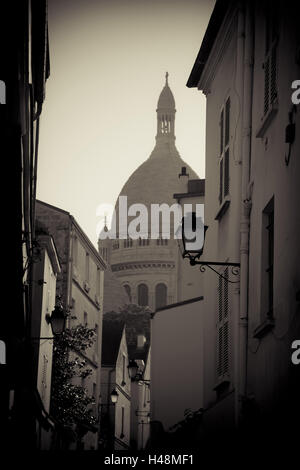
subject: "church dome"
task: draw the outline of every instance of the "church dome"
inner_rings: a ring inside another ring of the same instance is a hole
[[[179,175],[181,172],[182,167],[186,167],[189,178],[194,179],[199,178],[192,168],[182,160],[178,153],[166,152],[160,158],[150,157],[136,169],[127,181],[121,190],[120,195],[127,196],[128,207],[133,204],[137,203],[141,203],[149,207],[151,203],[166,203],[170,205],[175,203],[173,196],[174,193],[179,193],[181,185]]]
[[[158,232],[154,232],[158,237],[151,238],[152,232],[156,222],[152,223],[151,204],[167,204],[169,207],[176,203],[173,194],[187,192],[187,179],[179,176],[185,174],[191,179],[198,179],[197,175],[192,169],[181,157],[175,145],[175,100],[168,84],[168,74],[166,74],[166,81],[163,89],[160,94],[156,111],[157,115],[157,130],[155,146],[149,157],[135,170],[121,189],[116,205],[114,214],[116,218],[111,230],[112,237],[105,240],[99,240],[100,253],[107,251],[107,260],[111,267],[113,275],[117,277],[127,294],[131,302],[143,306],[148,306],[152,310],[177,301],[178,296],[177,287],[178,244],[174,234],[175,227],[172,216],[167,220],[165,226],[161,216],[159,223]],[[140,236],[134,240],[127,231],[132,220]],[[148,210],[145,218],[143,211],[139,212],[141,208],[135,207],[129,217],[128,210],[134,204],[143,204]],[[127,209],[124,203],[121,196],[127,196]],[[136,221],[143,212],[142,221],[140,225]],[[119,208],[121,213],[119,228]],[[181,171],[184,166],[186,171]]]
[[[128,207],[133,204],[137,203],[141,203],[149,207],[151,203],[166,203],[170,205],[175,203],[172,194],[181,192],[181,182],[179,177],[182,167],[186,167],[186,169],[190,179],[195,179],[199,177],[194,171],[180,156],[175,144],[174,122],[175,120],[175,100],[168,84],[168,73],[166,73],[166,82],[158,100],[157,117],[157,127],[156,144],[149,158],[137,168],[129,178],[123,187],[119,195],[127,196]]]

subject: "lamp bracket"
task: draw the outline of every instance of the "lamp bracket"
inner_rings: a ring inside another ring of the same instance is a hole
[[[218,276],[231,283],[237,283],[240,281],[232,281],[228,278],[226,277],[211,266],[226,266],[226,267],[230,266],[231,268],[231,272],[234,276],[239,274],[240,263],[234,262],[219,262],[201,261],[196,258],[200,256],[193,257],[189,254],[188,257],[192,266],[199,265],[200,265],[200,270],[201,272],[205,272],[206,268],[207,267],[214,271]]]

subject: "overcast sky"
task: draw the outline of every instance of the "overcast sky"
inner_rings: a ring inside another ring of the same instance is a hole
[[[175,124],[176,146],[182,158],[198,173],[199,177],[204,177],[205,127],[205,97],[199,90],[186,88],[186,84],[200,46],[215,0],[49,0],[49,33],[51,74],[46,86],[46,97],[41,120],[39,152],[37,198],[68,211],[73,215],[94,244],[97,244],[96,229],[99,220],[96,216],[97,206],[104,203],[114,204],[123,185],[132,173],[150,154],[155,144],[157,100],[165,82],[165,72],[169,71],[169,84],[175,98],[177,112]]]

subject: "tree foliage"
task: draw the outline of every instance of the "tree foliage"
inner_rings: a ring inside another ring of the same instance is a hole
[[[96,337],[95,329],[91,329],[81,324],[67,329],[60,335],[54,339],[53,358],[52,389],[51,402],[51,411],[54,417],[60,422],[66,425],[82,425],[87,426],[96,424],[97,420],[95,416],[93,416],[91,406],[95,404],[95,397],[90,396],[84,386],[72,384],[72,380],[76,378],[86,378],[92,373],[92,369],[87,367],[87,361],[84,355],[89,348],[94,344]]]

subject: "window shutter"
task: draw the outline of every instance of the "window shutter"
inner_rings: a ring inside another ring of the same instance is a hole
[[[229,369],[229,329],[228,320],[224,323],[223,328],[223,374],[224,374],[228,373]]]
[[[228,312],[229,308],[228,299],[228,282],[221,278],[221,280],[223,283],[223,293],[224,291],[223,298],[223,303],[224,317],[225,319],[228,318]],[[223,274],[225,278],[228,278],[228,268],[226,268]]]
[[[218,377],[222,376],[223,372],[223,330],[222,326],[219,326],[218,333],[218,362],[217,369]]]
[[[229,193],[229,148],[228,148],[225,153],[224,164],[224,196],[228,195]]]
[[[224,133],[224,112],[222,109],[220,120],[220,155],[222,155],[223,151]]]
[[[219,191],[219,203],[221,204],[223,197],[223,159],[221,159],[220,162],[220,169],[219,167],[220,174]]]
[[[219,277],[219,285],[218,289],[219,293],[218,299],[219,297],[218,310],[218,321],[221,322],[223,318],[223,301],[222,303],[223,295],[223,279]]]
[[[229,300],[228,283],[225,279],[220,277],[219,279],[218,294],[218,312],[217,335],[217,374],[219,378],[220,378],[229,372]],[[223,273],[224,278],[228,278],[228,268],[226,268]]]
[[[264,84],[264,114],[266,114],[269,108],[269,67],[269,58],[265,61],[264,66],[264,73],[265,77]]]
[[[222,278],[219,278],[218,295],[218,343],[217,347],[218,349],[217,370],[218,377],[222,376],[223,362],[223,330],[222,326],[223,314],[223,287]]]
[[[226,102],[225,109],[225,146],[228,145],[229,141],[230,131],[230,98],[228,98]]]
[[[270,81],[270,100],[272,104],[275,99],[276,99],[277,95],[277,50],[276,43],[275,43],[272,48],[271,59]]]

